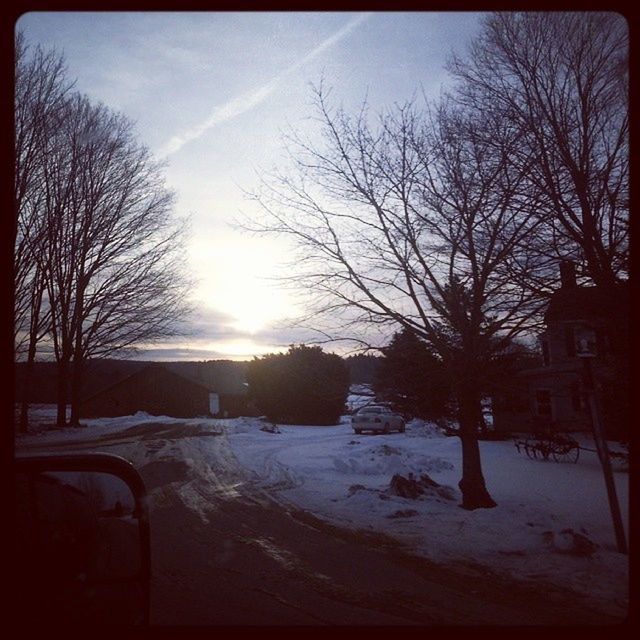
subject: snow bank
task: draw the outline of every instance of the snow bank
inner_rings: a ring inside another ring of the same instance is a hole
[[[220,433],[224,423],[230,432],[240,432],[248,430],[255,421],[244,423],[242,418],[231,424],[209,417],[202,417],[187,419],[153,415],[140,411],[133,415],[87,419],[81,419],[81,427],[68,427],[61,429],[52,429],[56,416],[56,405],[30,405],[29,417],[31,429],[28,434],[15,434],[16,447],[39,448],[55,444],[71,444],[97,441],[118,434],[129,436],[125,432],[132,430],[130,435],[133,440],[141,435],[134,428],[146,425],[164,425],[168,427],[182,425],[197,427],[199,432],[210,431]]]

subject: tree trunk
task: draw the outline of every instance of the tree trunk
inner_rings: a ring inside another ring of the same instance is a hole
[[[71,405],[70,426],[74,427],[78,427],[80,423],[80,402],[83,380],[82,375],[84,371],[84,361],[80,358],[74,359],[71,384]]]
[[[63,358],[58,363],[57,372],[58,376],[57,385],[57,409],[56,428],[64,428],[66,425],[66,416],[67,396],[69,367],[69,362],[68,358]]]
[[[32,295],[32,302],[31,317],[29,331],[29,344],[23,390],[19,423],[19,431],[22,433],[28,433],[28,415],[29,395],[40,329],[40,317],[44,286],[39,286],[42,282],[42,273],[39,268],[35,277],[36,284],[35,291]]]
[[[35,356],[35,344],[30,343],[29,348],[28,356],[23,384],[21,406],[19,422],[19,433],[28,433],[28,420],[29,392],[31,385]]]
[[[70,425],[74,427],[79,427],[79,410],[82,382],[82,374],[84,370],[84,356],[82,348],[82,340],[83,336],[82,327],[82,321],[84,309],[85,281],[85,275],[81,272],[78,277],[74,309],[74,323],[73,368],[71,382],[71,408]]]
[[[480,400],[478,394],[468,390],[459,392],[459,431],[462,448],[463,476],[458,485],[462,493],[462,507],[469,510],[480,508],[494,508],[496,504],[487,491],[482,471],[477,431],[477,419]]]

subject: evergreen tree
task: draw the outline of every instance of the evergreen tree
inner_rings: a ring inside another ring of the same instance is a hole
[[[429,349],[426,343],[409,330],[403,329],[394,335],[388,346],[383,349],[383,357],[377,370],[374,387],[377,397],[391,404],[396,410],[409,415],[429,419],[435,419],[448,415],[451,393],[443,364]]]
[[[251,396],[259,408],[271,421],[288,424],[308,424],[313,425],[336,424],[344,410],[349,387],[349,371],[343,360],[338,355],[325,353],[320,347],[302,345],[296,346],[292,345],[286,354],[269,354],[260,358],[255,358],[249,364],[247,376]]]

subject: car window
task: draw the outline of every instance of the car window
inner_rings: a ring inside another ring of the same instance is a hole
[[[388,414],[393,413],[389,409],[385,407],[375,406],[371,406],[369,407],[365,407],[360,409],[359,413],[380,414]]]
[[[380,407],[363,407],[365,408],[360,409],[359,413],[364,414],[379,414],[381,411]]]

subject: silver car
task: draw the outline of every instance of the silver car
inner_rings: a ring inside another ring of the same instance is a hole
[[[384,405],[369,405],[358,410],[351,418],[352,427],[357,435],[365,431],[379,432],[388,433],[392,431],[405,432],[405,422],[403,418]]]

